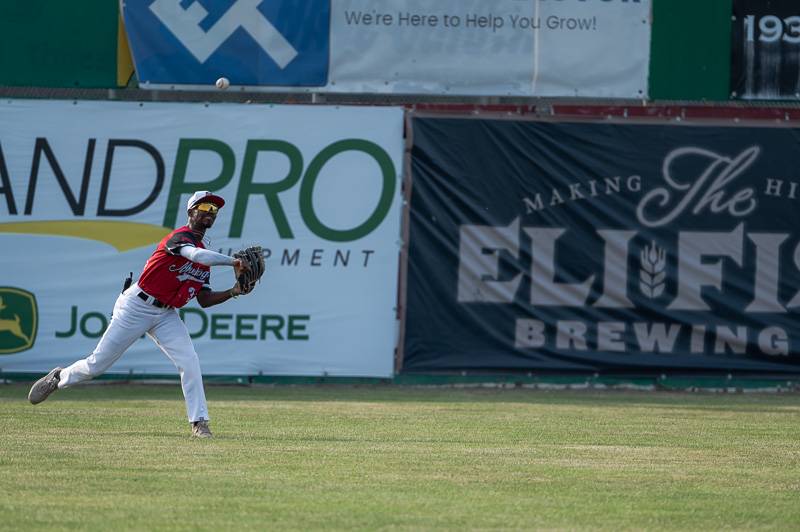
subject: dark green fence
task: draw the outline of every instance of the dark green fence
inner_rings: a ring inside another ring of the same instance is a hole
[[[132,71],[126,39],[120,39],[119,6],[117,0],[81,0],[77,3],[58,0],[5,0],[0,3],[0,83],[5,86],[111,88],[126,84]]]
[[[732,0],[654,0],[652,12],[653,22],[652,30],[649,95],[651,100],[702,100],[723,101],[729,99],[731,22]]]

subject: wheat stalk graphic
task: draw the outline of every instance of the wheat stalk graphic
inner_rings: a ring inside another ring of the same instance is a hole
[[[643,294],[652,299],[658,297],[663,293],[665,286],[665,272],[666,258],[664,249],[658,247],[653,240],[651,246],[645,246],[641,252],[640,257],[641,266],[640,275],[640,288]]]

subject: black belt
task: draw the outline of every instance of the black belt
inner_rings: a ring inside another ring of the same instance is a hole
[[[139,291],[137,295],[139,298],[152,305],[158,308],[172,308],[172,307],[161,302],[154,297],[150,296],[143,291]]]

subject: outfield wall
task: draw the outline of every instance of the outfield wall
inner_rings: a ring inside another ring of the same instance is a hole
[[[150,0],[123,3],[85,0],[79,8],[59,0],[40,0],[0,4],[0,32],[11,45],[0,49],[0,87],[127,87],[136,61],[136,83],[145,88],[211,90],[219,77],[227,75],[236,91],[316,95],[356,95],[367,102],[377,96],[407,102],[411,96],[446,96],[472,102],[489,97],[613,98],[653,101],[799,100],[797,54],[800,46],[800,28],[793,0],[605,0],[441,1],[427,4],[408,0],[330,0],[261,2]]]
[[[410,209],[406,315],[402,368],[409,372],[453,371],[704,372],[798,372],[800,333],[795,316],[800,304],[800,243],[795,230],[800,219],[796,205],[800,180],[793,169],[800,154],[797,129],[770,124],[696,123],[518,118],[506,115],[457,116],[410,114]]]
[[[797,374],[798,370],[796,314],[800,299],[797,202],[800,182],[793,169],[798,156],[796,117],[775,109],[751,110],[743,121],[737,108],[558,107],[546,118],[530,108],[409,110],[394,108],[10,100],[0,106],[0,244],[7,252],[0,256],[0,373],[42,372],[88,354],[103,331],[124,275],[139,271],[160,237],[184,222],[184,202],[192,190],[206,187],[229,199],[210,235],[212,249],[228,252],[256,242],[267,248],[267,276],[254,295],[205,310],[192,303],[182,312],[208,375],[388,378],[396,374],[473,372],[643,374]],[[113,368],[114,374],[165,375],[175,370],[147,339],[140,341]],[[234,284],[231,272],[215,267],[210,283],[219,290]]]
[[[155,246],[173,228],[186,224],[185,202],[194,190],[211,189],[228,200],[209,235],[209,248],[228,254],[249,244],[263,244],[268,274],[253,295],[203,310],[194,303],[181,311],[207,374],[317,375],[386,377],[392,375],[397,332],[396,291],[400,230],[403,112],[394,108],[157,104],[15,100],[0,102],[0,248],[0,366],[1,371],[45,371],[89,354],[102,334],[125,276],[138,273]],[[171,373],[174,366],[145,338],[135,344],[113,368],[115,372]],[[214,268],[210,282],[216,290],[226,290],[235,283],[231,268]]]

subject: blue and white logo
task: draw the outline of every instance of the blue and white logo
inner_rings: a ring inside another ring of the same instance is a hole
[[[123,14],[140,83],[210,85],[220,77],[227,77],[233,85],[305,86],[325,86],[328,75],[330,30],[330,0],[306,0],[299,2],[292,0],[124,0]]]

